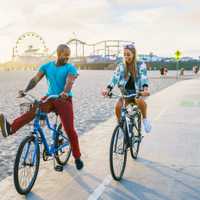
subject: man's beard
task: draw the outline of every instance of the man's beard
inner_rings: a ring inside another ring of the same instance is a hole
[[[61,65],[65,65],[68,61],[68,59],[63,58],[59,58],[57,61],[57,65],[60,66]]]

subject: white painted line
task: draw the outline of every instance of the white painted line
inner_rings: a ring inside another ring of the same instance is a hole
[[[94,191],[88,198],[88,200],[97,200],[99,198],[106,188],[106,186],[108,186],[112,180],[112,177],[109,175],[107,176],[106,177],[103,181]]]
[[[98,199],[103,193],[106,188],[106,186],[108,186],[113,179],[112,178],[110,175],[107,175],[103,181],[94,191],[88,198],[88,200],[98,200]],[[163,108],[160,112],[153,120],[154,121],[158,121],[165,112],[166,112],[167,108],[166,106],[165,108]]]

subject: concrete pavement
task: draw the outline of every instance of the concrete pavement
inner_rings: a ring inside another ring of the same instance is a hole
[[[99,199],[130,200],[134,199],[141,200],[189,200],[196,200],[200,199],[200,138],[200,133],[199,129],[200,121],[200,94],[199,90],[200,86],[200,80],[196,79],[179,82],[173,85],[152,96],[147,100],[149,117],[152,121],[153,129],[151,134],[145,136],[141,146],[138,160],[134,161],[129,157],[124,175],[124,179],[120,182],[115,182],[110,176],[108,156],[111,135],[116,123],[114,117],[96,127],[82,136],[80,141],[82,152],[82,157],[85,163],[85,168],[80,172],[76,172],[72,158],[69,163],[61,173],[53,171],[53,162],[43,163],[41,164],[38,178],[32,191],[29,195],[25,197],[18,195],[14,188],[12,178],[13,177],[9,177],[0,182],[0,199],[4,200],[13,199],[49,200],[54,199],[62,200],[67,199],[77,200],[88,199],[92,200]]]

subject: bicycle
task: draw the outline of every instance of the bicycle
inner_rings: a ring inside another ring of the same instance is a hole
[[[139,95],[135,94],[127,95],[123,95],[121,96],[110,93],[109,95],[111,99],[114,96],[118,98],[118,97],[122,97],[123,107],[122,105],[121,112],[121,116],[119,121],[116,127],[115,128],[111,138],[110,149],[109,157],[110,165],[110,169],[112,177],[117,181],[120,181],[124,173],[126,165],[127,159],[127,152],[129,148],[130,150],[131,156],[133,159],[137,159],[138,154],[141,141],[143,137],[142,138],[141,131],[141,112],[138,107],[135,103],[135,98]],[[128,104],[128,106],[125,105],[125,100],[131,100],[129,99],[133,100],[133,103]]]
[[[36,114],[33,123],[33,129],[30,133],[30,135],[24,138],[19,146],[16,156],[14,164],[14,184],[16,189],[18,193],[24,195],[29,193],[34,185],[38,174],[40,162],[40,146],[44,145],[42,156],[44,161],[51,160],[48,158],[53,158],[54,168],[57,171],[62,171],[64,166],[66,165],[70,157],[71,153],[71,148],[69,140],[67,136],[64,132],[61,124],[58,120],[58,115],[55,111],[56,118],[55,123],[51,126],[47,113],[42,112],[40,108],[41,103],[45,103],[50,99],[55,99],[60,97],[56,95],[52,95],[48,97],[44,100],[38,100],[33,96],[27,93],[25,97],[31,103],[26,103],[20,104],[23,108],[25,107],[29,109],[33,106],[37,107],[36,108]],[[51,145],[48,144],[45,134],[45,131],[41,124],[41,121],[52,133]]]

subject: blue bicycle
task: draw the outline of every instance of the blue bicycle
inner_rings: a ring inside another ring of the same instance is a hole
[[[14,184],[17,192],[24,195],[30,192],[36,180],[38,174],[40,162],[40,150],[42,145],[44,146],[42,156],[44,161],[50,160],[48,159],[53,157],[54,165],[54,169],[57,171],[62,171],[64,165],[66,165],[70,157],[71,153],[71,148],[69,140],[62,127],[62,125],[59,121],[57,112],[55,122],[52,126],[46,113],[42,112],[40,108],[41,103],[44,103],[50,99],[60,98],[59,96],[53,95],[44,100],[38,100],[33,96],[29,94],[26,94],[25,98],[31,102],[27,103],[20,104],[20,109],[26,109],[30,110],[32,106],[36,106],[36,114],[35,118],[33,122],[33,131],[31,131],[29,136],[25,137],[19,146],[16,156],[14,167]],[[52,132],[51,145],[49,145],[47,141],[44,127],[46,127]]]

